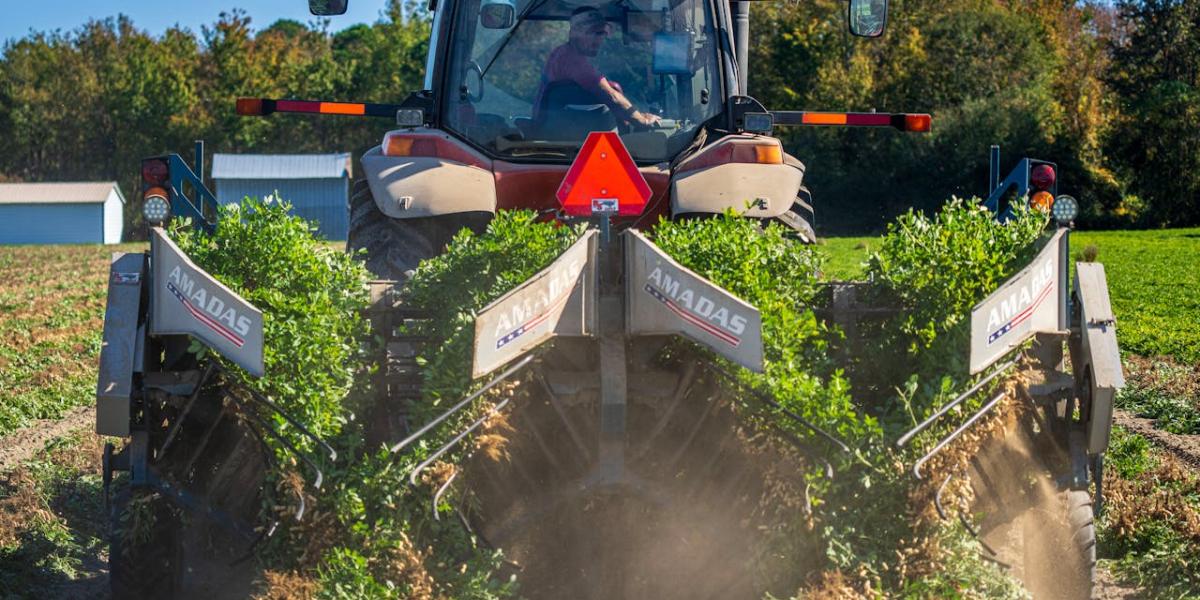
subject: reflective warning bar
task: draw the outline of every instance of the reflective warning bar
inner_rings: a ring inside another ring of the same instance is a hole
[[[931,127],[931,118],[930,114],[887,113],[821,112],[795,111],[771,111],[775,125],[788,126],[832,126],[855,127],[893,127],[902,131],[917,132],[929,132]]]
[[[394,118],[401,105],[318,101],[288,100],[277,100],[257,98],[238,98],[237,103],[237,114],[244,116],[265,116],[276,112],[285,113],[331,114],[338,115],[363,116]]]

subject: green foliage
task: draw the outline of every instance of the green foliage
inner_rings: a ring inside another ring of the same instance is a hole
[[[1115,93],[1121,113],[1108,146],[1109,153],[1134,192],[1148,203],[1150,208],[1140,215],[1142,224],[1175,226],[1200,224],[1200,129],[1194,125],[1200,117],[1200,30],[1200,0],[1146,0],[1119,2],[1121,16],[1128,31],[1123,37],[1113,40],[1114,67],[1106,76]]]
[[[727,213],[711,219],[659,222],[654,231],[654,243],[684,266],[756,307],[762,315],[765,373],[759,375],[742,372],[743,380],[766,392],[782,404],[816,423],[852,440],[866,439],[876,428],[871,418],[860,418],[850,400],[848,384],[830,358],[828,339],[831,333],[812,312],[817,292],[821,260],[814,249],[793,241],[777,223],[762,227],[757,221]],[[795,433],[803,437],[813,435],[806,430],[798,429]]]
[[[1194,366],[1177,363],[1168,359],[1146,359],[1129,357],[1125,362],[1126,381],[1124,387],[1118,391],[1115,402],[1117,407],[1141,417],[1155,419],[1155,427],[1180,435],[1200,434],[1200,374]]]
[[[890,301],[897,302],[904,312],[896,327],[907,343],[907,353],[912,355],[930,348],[936,339],[951,332],[960,340],[965,340],[970,331],[965,327],[972,307],[995,289],[1036,251],[1032,244],[1045,230],[1047,217],[1036,211],[1020,209],[1008,224],[998,224],[993,214],[977,202],[954,199],[932,218],[911,210],[890,225],[878,251],[869,258],[868,279],[878,283]],[[942,343],[957,352],[965,347]]]
[[[405,287],[406,305],[431,311],[435,318],[421,325],[418,333],[435,339],[423,357],[426,362],[424,391],[438,407],[442,400],[456,400],[469,386],[474,337],[474,319],[477,311],[522,283],[547,266],[573,243],[582,232],[582,227],[564,227],[554,223],[538,222],[534,211],[503,211],[492,220],[482,236],[465,229],[459,232],[442,255],[423,262]]]
[[[971,308],[994,290],[1028,261],[1041,248],[1034,243],[1045,230],[1047,216],[1035,210],[1018,210],[1014,218],[1003,225],[976,202],[953,199],[933,218],[911,210],[891,225],[867,264],[867,279],[875,283],[873,303],[900,309],[898,317],[866,326],[867,335],[878,341],[865,350],[855,383],[858,390],[889,394],[894,390],[904,390],[890,409],[904,423],[911,425],[928,414],[932,406],[953,396],[968,379],[969,317]]]
[[[1099,250],[1098,259],[1104,266],[1113,309],[1118,321],[1117,330],[1118,340],[1123,351],[1149,357],[1170,356],[1183,363],[1194,364],[1200,361],[1200,310],[1200,271],[1196,268],[1195,257],[1200,255],[1200,229],[1094,232],[1072,233],[1072,247],[1095,245]]]
[[[1113,427],[1109,450],[1106,455],[1106,463],[1124,479],[1135,479],[1154,467],[1157,463],[1150,451],[1151,446],[1148,440],[1142,436],[1130,433],[1120,427]]]
[[[366,283],[370,277],[363,266],[347,254],[330,249],[313,237],[311,224],[289,214],[287,204],[265,202],[247,198],[239,205],[222,206],[216,233],[211,236],[183,221],[174,222],[170,234],[177,244],[194,262],[264,312],[265,375],[260,379],[243,377],[244,382],[268,396],[320,437],[336,434],[349,416],[344,403],[357,373],[367,366],[364,345],[370,333],[367,321],[359,314],[368,301]],[[280,417],[272,415],[280,429],[292,435],[294,445],[306,449],[312,442],[292,431]]]

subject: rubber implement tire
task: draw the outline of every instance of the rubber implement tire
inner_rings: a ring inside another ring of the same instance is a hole
[[[366,249],[366,268],[377,277],[402,282],[406,281],[422,260],[439,255],[457,232],[466,227],[480,234],[493,216],[487,212],[473,212],[431,217],[421,217],[409,219],[395,219],[387,216],[378,207],[366,180],[356,180],[353,185],[349,209],[349,227],[346,250],[353,253]]]
[[[1097,555],[1097,541],[1094,517],[1092,495],[1086,490],[1068,490],[1062,493],[1063,502],[1067,510],[1067,521],[1073,544],[1070,549],[1078,559],[1077,569],[1079,579],[1077,588],[1081,590],[1081,598],[1090,598],[1096,581]]]
[[[182,526],[175,509],[167,499],[158,494],[139,495],[139,502],[145,502],[148,506],[144,514],[152,517],[147,530],[138,536],[127,530],[128,520],[123,524],[121,518],[131,505],[133,496],[128,490],[118,496],[113,506],[110,533],[109,566],[110,587],[114,600],[154,599],[175,597],[182,586],[183,565]]]

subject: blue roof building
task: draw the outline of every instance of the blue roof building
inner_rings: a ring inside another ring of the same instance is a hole
[[[343,240],[347,238],[349,179],[351,172],[351,156],[348,152],[339,154],[280,155],[214,154],[211,175],[216,187],[215,194],[220,204],[237,203],[247,196],[257,198],[276,198],[292,204],[292,213],[316,223],[319,235],[332,240]]]
[[[65,183],[0,183],[0,244],[120,243],[123,232],[123,212],[125,200],[116,182],[69,182]]]

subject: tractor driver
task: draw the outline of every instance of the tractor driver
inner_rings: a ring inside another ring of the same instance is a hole
[[[627,122],[650,126],[661,122],[658,116],[637,110],[623,93],[618,83],[610,81],[591,64],[589,58],[597,56],[605,38],[609,35],[610,29],[601,12],[596,7],[580,7],[571,14],[568,42],[551,51],[542,72],[540,85],[534,103],[535,110],[534,121],[540,120],[543,100],[549,86],[558,82],[572,82],[592,97],[595,104],[604,104]]]

